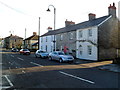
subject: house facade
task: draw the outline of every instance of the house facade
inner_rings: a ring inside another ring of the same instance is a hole
[[[120,48],[118,42],[119,44],[118,39],[119,32],[118,29],[118,20],[116,16],[116,8],[114,2],[112,6],[110,3],[110,6],[108,8],[108,15],[102,17],[96,18],[96,15],[92,13],[91,13],[88,15],[89,19],[88,21],[80,22],[82,23],[75,24],[75,22],[65,20],[65,27],[55,30],[48,32],[42,36],[56,35],[56,50],[58,50],[70,53],[77,58],[82,59],[93,60],[95,61],[107,59],[112,59],[116,57],[117,53],[117,49],[119,49]]]
[[[34,33],[33,31],[33,35],[25,39],[24,39],[23,43],[23,47],[25,48],[32,49],[30,50],[35,49],[37,50],[38,48],[38,43],[37,45],[38,40],[38,36],[35,31]],[[36,44],[35,45],[35,43],[36,43]]]
[[[98,39],[97,28],[96,26],[87,28],[82,29],[78,29],[76,32],[77,33],[76,44],[76,57],[82,59],[93,60],[97,60],[98,59],[98,55],[97,42]]]
[[[11,34],[11,35],[5,38],[4,39],[4,47],[9,49],[12,48],[21,48],[23,40],[23,38],[18,36],[14,35]]]
[[[54,41],[55,38],[55,41],[56,41],[56,36],[53,34],[55,32],[51,33],[52,29],[51,27],[48,27],[48,32],[50,33],[45,34],[41,36],[40,35],[40,40],[39,44],[40,46],[40,50],[44,51],[49,52],[49,53],[54,51],[54,44],[55,44],[55,49],[56,51],[56,42],[55,43],[52,41]]]
[[[67,29],[73,25],[75,25],[75,22],[69,21],[66,20],[65,23],[65,28],[61,29],[61,31],[56,34],[56,49],[62,51],[66,52],[64,53],[69,53],[73,55],[75,58],[76,54],[76,31],[75,30],[71,31],[66,31],[70,29]]]

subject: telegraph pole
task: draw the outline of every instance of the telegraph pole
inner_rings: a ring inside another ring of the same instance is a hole
[[[39,23],[38,27],[39,25],[38,30],[38,51],[40,48],[40,40],[39,42],[40,34],[40,16],[39,19]]]
[[[26,27],[25,29],[25,33],[24,44],[24,48],[26,48],[26,42],[25,44],[26,34]]]

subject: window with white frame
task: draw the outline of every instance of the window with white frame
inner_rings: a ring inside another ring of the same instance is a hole
[[[47,43],[47,39],[48,39],[46,36],[46,41]]]
[[[52,45],[51,47],[51,53],[52,51]]]
[[[80,52],[79,52],[81,56],[83,52],[82,44],[81,46],[80,44],[79,48]]]
[[[41,45],[41,51],[43,49]]]
[[[73,33],[71,31],[69,34],[69,39],[73,39]]]
[[[60,40],[63,40],[63,35],[61,33],[60,38]]]
[[[92,55],[92,46],[89,45],[88,48],[88,55]]]
[[[89,37],[92,36],[92,29],[88,29],[88,35]]]
[[[83,34],[83,32],[81,31],[79,31],[79,38],[82,38]]]
[[[43,42],[43,37],[41,37],[41,42]]]
[[[47,51],[47,44],[46,47],[45,46],[46,49],[46,53]]]
[[[51,36],[51,43],[53,40],[53,36]]]
[[[62,45],[60,50],[62,51],[63,48]]]

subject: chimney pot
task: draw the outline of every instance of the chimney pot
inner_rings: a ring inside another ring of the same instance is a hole
[[[92,20],[96,18],[96,14],[90,13],[89,13],[88,17],[89,15],[89,20]]]
[[[113,3],[113,6],[115,6],[115,3]]]
[[[47,30],[50,31],[52,30],[52,27],[48,27]]]
[[[114,2],[112,7],[110,3],[110,6],[108,8],[108,14],[114,16],[112,17],[116,17],[116,9],[115,4]]]
[[[36,35],[36,32],[33,32],[33,35]]]
[[[74,25],[76,23],[72,21],[67,21],[67,20],[66,18],[65,25],[66,26]]]

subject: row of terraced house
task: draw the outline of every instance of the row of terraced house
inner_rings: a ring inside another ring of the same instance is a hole
[[[39,40],[40,40],[39,44],[40,50],[44,50],[48,52],[51,52],[55,50],[64,51],[66,48],[66,52],[71,54],[77,58],[82,59],[93,60],[95,61],[107,59],[111,59],[115,58],[118,54],[119,47],[118,40],[119,35],[118,22],[119,21],[116,15],[116,10],[115,3],[114,3],[108,7],[108,15],[97,18],[96,19],[96,14],[90,13],[89,14],[89,20],[76,24],[74,23],[76,22],[66,20],[65,23],[65,27],[58,29],[54,30],[53,31],[51,27],[48,27],[48,32],[40,36]]]

